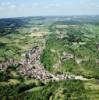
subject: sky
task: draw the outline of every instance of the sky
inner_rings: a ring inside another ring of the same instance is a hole
[[[33,16],[59,16],[76,15],[99,15],[99,0],[0,0],[0,18],[16,17]]]

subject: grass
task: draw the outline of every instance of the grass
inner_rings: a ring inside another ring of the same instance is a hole
[[[85,88],[87,92],[87,94],[86,94],[89,98],[89,100],[99,100],[99,81],[97,80],[93,80],[95,79],[88,81],[84,82]]]
[[[78,81],[61,81],[63,82],[58,82],[50,83],[42,88],[36,89],[36,91],[33,91],[27,94],[25,97],[21,96],[21,99],[25,99],[26,100],[30,99],[35,100],[60,100],[58,99],[63,100],[69,100],[67,99],[71,100],[78,99],[87,100],[87,95],[86,97],[84,86],[83,88],[83,83],[82,83]]]

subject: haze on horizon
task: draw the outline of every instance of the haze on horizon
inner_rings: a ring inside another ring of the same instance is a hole
[[[32,16],[59,16],[76,15],[99,15],[99,0],[60,0],[62,1],[58,0],[0,0],[0,18],[15,17]]]

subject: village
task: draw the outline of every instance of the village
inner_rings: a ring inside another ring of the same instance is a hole
[[[40,60],[40,56],[43,50],[37,46],[33,47],[35,48],[31,48],[33,49],[31,50],[27,52],[26,51],[25,59],[20,62],[19,65],[20,65],[17,70],[18,70],[20,74],[24,76],[28,76],[28,77],[37,79],[45,81],[43,80],[63,80],[68,78],[64,75],[58,75],[56,76],[44,69],[44,67],[41,63]]]
[[[24,59],[20,59],[22,60],[19,62],[15,61],[14,59],[10,59],[5,63],[0,64],[0,70],[5,71],[6,71],[8,67],[12,65],[17,66],[18,66],[17,69],[18,73],[24,77],[27,77],[33,79],[37,79],[43,81],[58,81],[62,80],[75,79],[82,80],[86,80],[86,78],[84,78],[81,76],[69,75],[63,74],[59,74],[55,75],[51,73],[46,70],[45,69],[43,65],[40,61],[40,55],[42,54],[43,50],[41,47],[37,46],[34,47],[30,50],[25,53]],[[63,56],[61,59],[64,60],[68,59],[73,58],[73,55],[71,54],[65,53],[64,51]]]

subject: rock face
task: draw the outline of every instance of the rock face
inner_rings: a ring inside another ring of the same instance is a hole
[[[77,64],[80,64],[83,60],[84,59],[76,58],[75,60]]]
[[[99,49],[99,43],[96,43],[96,47],[98,51]]]

